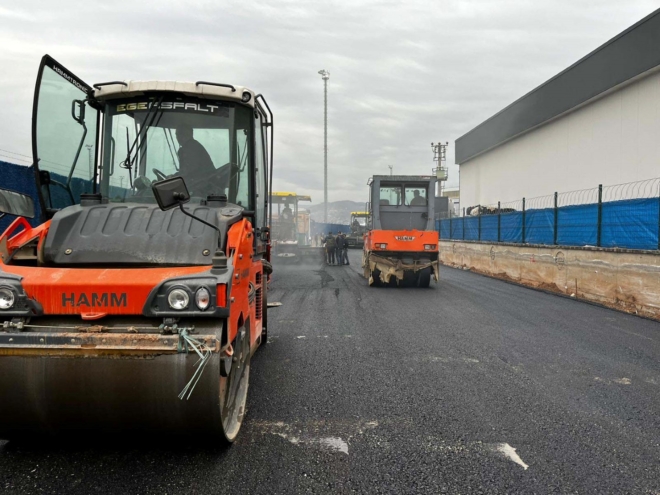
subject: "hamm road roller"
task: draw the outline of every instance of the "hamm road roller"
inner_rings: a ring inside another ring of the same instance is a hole
[[[35,178],[40,202],[34,213],[42,222],[35,228],[25,219],[33,214],[29,198],[0,190],[0,211],[18,216],[0,237],[0,438],[9,439],[46,433],[156,431],[233,442],[245,417],[251,355],[267,338],[267,282],[271,269],[269,258],[268,186],[272,178],[272,112],[263,96],[243,87],[217,82],[111,81],[90,86],[46,54],[40,64],[34,98],[32,136]]]
[[[368,279],[370,285],[388,285],[429,287],[431,279],[438,280],[438,233],[435,229],[434,204],[435,185],[436,179],[431,176],[383,176],[377,175],[369,180],[370,194],[369,212],[371,216],[371,226],[364,238],[363,263],[364,276]]]

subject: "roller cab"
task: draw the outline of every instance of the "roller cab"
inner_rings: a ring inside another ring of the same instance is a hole
[[[435,178],[431,176],[374,176],[368,183],[370,190],[369,214],[370,220],[370,228],[364,236],[363,259],[364,276],[368,279],[370,285],[388,285],[428,287],[432,278],[438,281],[438,235],[434,225],[434,204]]]
[[[264,98],[243,87],[217,82],[113,81],[90,86],[46,54],[40,65],[34,99],[32,140],[39,204],[30,209],[30,199],[0,189],[0,213],[17,217],[0,238],[0,438],[84,430],[148,432],[157,431],[233,442],[244,419],[251,355],[267,337],[267,281],[271,271],[267,184],[272,173],[272,114]]]

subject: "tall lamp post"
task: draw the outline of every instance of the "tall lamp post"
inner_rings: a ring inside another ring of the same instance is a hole
[[[437,182],[437,196],[442,196],[443,184],[448,178],[448,170],[445,165],[446,157],[446,150],[449,142],[440,143],[431,143],[432,149],[434,154],[433,161],[437,163],[437,167],[432,170],[436,174]]]
[[[327,177],[327,157],[328,153],[327,140],[327,84],[330,74],[327,70],[323,69],[317,73],[321,75],[324,82],[324,223],[328,224],[328,200]]]

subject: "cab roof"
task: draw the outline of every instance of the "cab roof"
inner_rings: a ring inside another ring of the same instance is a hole
[[[434,178],[432,176],[410,175],[374,175],[372,179],[379,179],[383,182],[421,182],[430,181]]]
[[[194,82],[170,81],[127,81],[115,81],[95,84],[94,97],[98,100],[102,100],[142,96],[150,92],[166,92],[179,93],[200,98],[231,100],[253,107],[255,103],[255,93],[246,87],[228,84],[202,81]]]
[[[312,202],[311,196],[303,195],[298,195],[294,192],[272,192],[272,203],[283,202],[289,200],[305,201]]]

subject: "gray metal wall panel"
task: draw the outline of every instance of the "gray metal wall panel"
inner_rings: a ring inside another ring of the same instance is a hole
[[[660,8],[645,18],[577,62],[570,67],[510,105],[469,132],[456,140],[456,163],[462,164],[479,154],[564,113],[626,81],[660,65]]]

